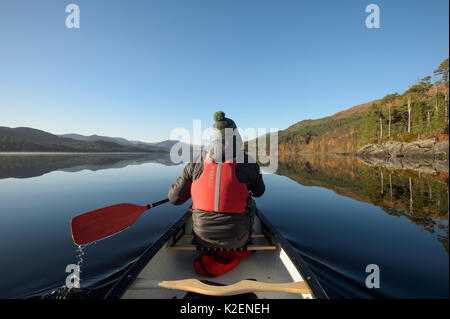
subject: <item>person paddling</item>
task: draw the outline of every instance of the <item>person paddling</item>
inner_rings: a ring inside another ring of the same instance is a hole
[[[243,151],[243,143],[234,121],[225,117],[225,112],[219,111],[214,114],[215,138],[198,157],[186,165],[183,172],[171,186],[168,195],[170,202],[175,205],[181,205],[192,197],[193,204],[191,208],[193,219],[193,229],[195,241],[204,248],[215,250],[229,250],[240,249],[246,246],[250,240],[253,221],[256,211],[256,205],[249,193],[254,197],[261,197],[265,191],[265,187],[259,165]]]

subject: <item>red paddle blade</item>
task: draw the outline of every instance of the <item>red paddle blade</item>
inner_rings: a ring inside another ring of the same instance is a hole
[[[80,245],[95,241],[112,235],[125,229],[133,224],[140,216],[144,212],[149,208],[146,206],[141,206],[130,204],[118,204],[99,209],[76,216],[71,221],[71,229],[73,241],[76,245]]]

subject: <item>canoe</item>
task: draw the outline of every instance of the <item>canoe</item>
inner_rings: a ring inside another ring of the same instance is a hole
[[[194,259],[204,252],[201,248],[193,242],[192,223],[192,214],[189,210],[157,240],[151,244],[137,260],[128,269],[105,296],[106,299],[181,299],[222,298],[219,296],[232,296],[227,298],[280,299],[328,299],[328,296],[308,266],[289,242],[277,231],[259,209],[254,222],[252,240],[245,249],[256,251],[247,257],[243,258],[238,266],[229,272],[217,278],[209,278],[203,277],[195,272],[193,264]]]

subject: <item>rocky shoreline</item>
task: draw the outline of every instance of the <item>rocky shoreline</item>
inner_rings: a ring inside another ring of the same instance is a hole
[[[427,139],[410,143],[398,142],[391,142],[383,144],[369,144],[357,151],[356,155],[365,162],[368,163],[390,167],[396,169],[411,169],[421,171],[425,173],[449,172],[449,140],[439,142],[435,139]]]

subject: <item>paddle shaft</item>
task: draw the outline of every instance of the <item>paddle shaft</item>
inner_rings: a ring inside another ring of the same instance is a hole
[[[243,280],[234,284],[225,286],[217,286],[205,284],[196,279],[188,279],[173,281],[159,281],[149,280],[141,278],[137,278],[129,289],[134,290],[139,290],[157,288],[163,288],[189,291],[205,295],[218,296],[228,296],[256,292],[281,292],[301,294],[311,294],[311,291],[306,282],[302,281],[298,282],[282,283],[268,283],[249,280]]]

